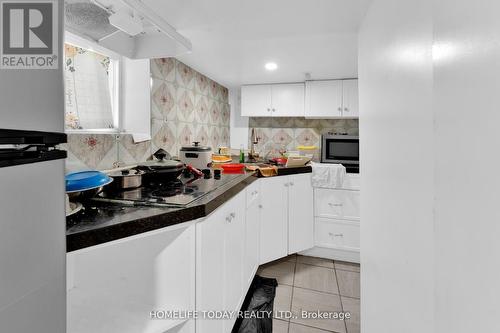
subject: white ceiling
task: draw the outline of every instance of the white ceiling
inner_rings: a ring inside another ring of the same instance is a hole
[[[248,83],[262,83],[303,81],[306,73],[310,73],[313,79],[357,77],[357,31],[371,0],[142,0],[192,42],[194,51],[190,54],[179,56],[178,59],[229,88]],[[264,64],[270,61],[276,62],[279,67],[275,72],[269,72],[264,69]]]

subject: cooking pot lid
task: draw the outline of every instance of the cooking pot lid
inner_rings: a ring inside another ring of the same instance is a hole
[[[143,162],[139,165],[139,167],[143,166],[148,168],[157,169],[166,169],[164,170],[172,169],[176,169],[183,168],[183,163],[173,160],[153,160],[149,161]]]
[[[140,175],[144,174],[144,171],[133,169],[124,169],[126,170],[117,171],[110,173],[109,176],[114,177],[123,177]]]
[[[211,147],[205,146],[199,146],[200,142],[195,141],[194,143],[193,141],[193,145],[189,146],[185,146],[181,147],[180,151],[198,151],[196,152],[210,151],[212,150]]]

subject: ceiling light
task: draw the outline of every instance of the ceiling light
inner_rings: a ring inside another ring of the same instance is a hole
[[[265,69],[269,71],[273,71],[277,69],[278,68],[277,64],[273,62],[270,62],[265,64]]]

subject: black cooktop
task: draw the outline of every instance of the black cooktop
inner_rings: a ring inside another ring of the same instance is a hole
[[[132,203],[137,205],[141,204],[155,206],[175,206],[182,207],[191,203],[222,186],[230,183],[241,176],[241,174],[227,174],[223,173],[218,179],[213,177],[207,179],[202,177],[196,178],[190,175],[188,176],[182,175],[176,180],[165,183],[154,183],[146,184],[140,188],[128,190],[112,192],[105,192],[100,194],[97,200],[102,201],[109,200],[117,203],[121,202],[126,203]]]

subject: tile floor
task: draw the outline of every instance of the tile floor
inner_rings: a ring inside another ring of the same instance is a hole
[[[298,255],[293,255],[264,265],[259,268],[258,274],[265,277],[277,278],[278,284],[274,305],[275,311],[290,311],[295,314],[303,310],[307,311],[350,312],[351,319],[342,321],[337,319],[311,319],[293,318],[288,320],[281,318],[273,319],[273,333],[325,333],[329,332],[342,333],[360,333],[360,266],[356,264]]]

